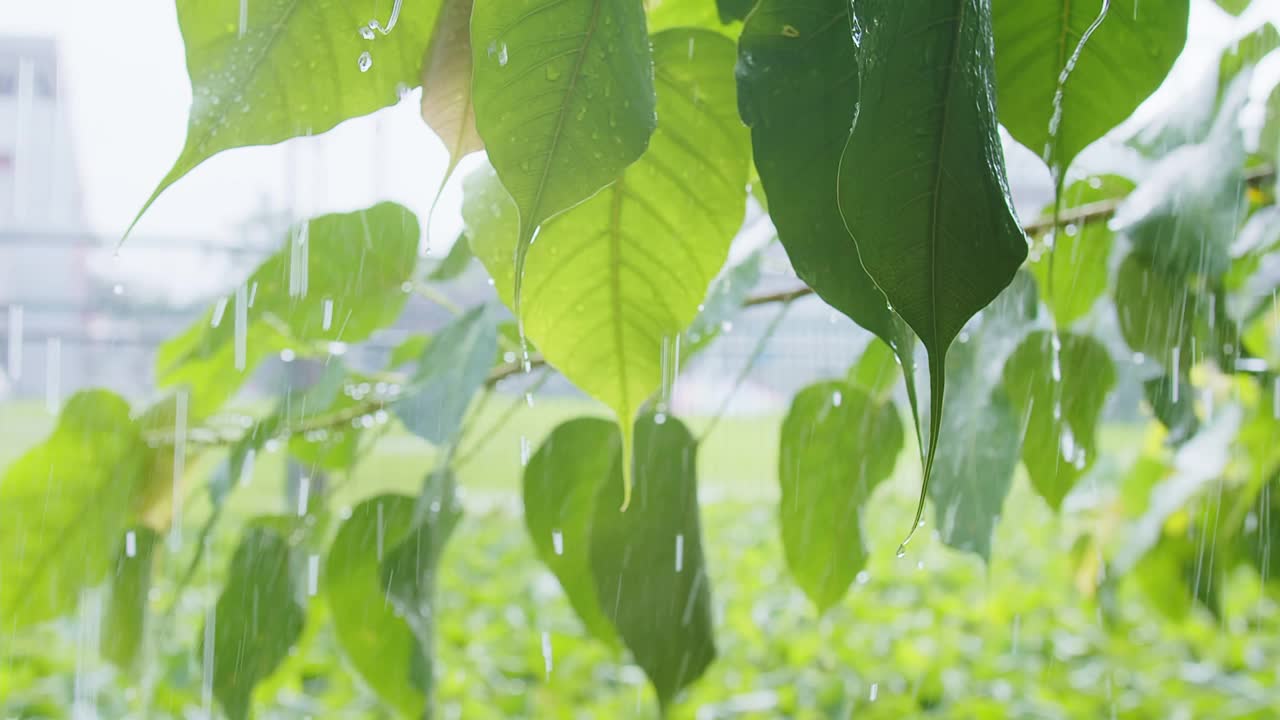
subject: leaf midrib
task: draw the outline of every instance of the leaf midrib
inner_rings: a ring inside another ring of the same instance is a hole
[[[575,94],[584,63],[587,57],[587,50],[593,41],[603,0],[594,0],[591,13],[578,54],[568,78],[568,84],[565,94],[565,101],[561,103],[551,137],[546,160],[542,166],[542,170],[529,211],[530,218],[537,217],[552,165],[554,161],[563,130],[570,103]],[[521,234],[532,233],[532,228],[522,229]]]
[[[956,72],[960,43],[968,0],[959,0],[960,7],[955,20],[955,30],[952,34],[952,44],[943,93],[943,97],[936,150],[937,164],[934,177],[930,219],[929,255],[930,269],[930,299],[931,343],[938,351],[942,351],[938,327],[937,263],[941,186],[943,181],[947,132],[952,89]]]
[[[612,326],[615,347],[619,360],[617,364],[620,395],[619,416],[625,414],[626,420],[630,420],[631,413],[624,341],[621,278],[621,213],[624,194],[625,175],[618,179],[612,189],[613,193],[611,198],[609,244],[611,257],[609,264],[611,301],[614,316]]]

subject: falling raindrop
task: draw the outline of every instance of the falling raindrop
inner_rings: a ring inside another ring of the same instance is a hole
[[[131,558],[135,557],[137,552],[136,536],[136,532],[130,529],[125,536],[125,553],[126,557]]]
[[[683,567],[684,545],[684,536],[681,532],[675,535],[675,572],[679,573],[682,572]]]
[[[546,631],[541,632],[541,647],[544,664],[544,670],[547,677],[549,678],[552,671],[553,665],[552,647],[549,633]]]
[[[239,7],[239,15],[238,38],[242,38],[246,35],[248,27],[248,0],[240,0]]]
[[[323,300],[322,307],[322,331],[328,331],[331,329],[333,316],[333,300],[327,298]]]
[[[219,327],[223,318],[228,301],[226,297],[220,297],[215,304],[210,319],[210,327],[215,328]]]
[[[521,436],[520,441],[520,463],[522,467],[527,466],[531,455],[531,446],[527,436]]]
[[[842,405],[843,397],[841,390],[835,390],[832,394],[831,399],[831,403],[833,407],[839,407]]]
[[[293,298],[300,298],[306,296],[308,288],[309,244],[309,222],[304,221],[296,227],[290,247],[289,286],[289,296]]]
[[[357,61],[359,70],[362,72],[366,72],[371,69],[373,62],[370,52],[365,51],[360,54]]]
[[[310,554],[308,558],[307,592],[309,596],[315,597],[318,592],[319,570],[319,556],[315,554]]]
[[[299,477],[298,486],[297,503],[296,512],[297,516],[301,517],[306,515],[308,506],[311,482],[310,478],[306,476]]]
[[[878,683],[872,683],[870,687],[869,698],[869,702],[876,702],[878,695]]]
[[[554,529],[552,532],[552,536],[553,552],[558,556],[562,556],[564,549],[563,532],[559,529]]]

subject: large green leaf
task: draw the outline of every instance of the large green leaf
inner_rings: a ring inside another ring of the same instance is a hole
[[[969,325],[951,352],[952,356],[946,372],[951,401],[966,411],[944,415],[940,433],[951,441],[939,446],[928,494],[934,504],[937,530],[943,542],[956,549],[973,553],[987,561],[990,557],[993,533],[1010,489],[1019,458],[1020,426],[999,380],[1004,360],[1036,322],[1038,303],[1035,284],[1026,272],[1020,272],[1011,285]]]
[[[523,494],[525,523],[539,558],[557,577],[575,611],[592,634],[605,642],[617,643],[617,636],[598,599],[590,565],[590,556],[592,525],[599,488],[613,476],[620,462],[617,430],[611,423],[593,418],[578,418],[561,424],[551,432],[530,460],[523,474]]]
[[[249,716],[253,690],[282,663],[302,632],[305,614],[297,599],[299,595],[291,566],[291,547],[278,532],[265,524],[255,524],[246,528],[229,566],[226,583],[215,605],[213,614],[202,629],[199,653],[206,663],[211,663],[212,690],[230,720],[243,720]]]
[[[113,573],[109,579],[109,592],[101,629],[101,654],[119,668],[127,670],[134,666],[143,640],[148,608],[150,604],[151,576],[154,563],[154,550],[160,537],[153,529],[142,526],[133,526],[123,535],[117,549]]]
[[[528,252],[540,224],[588,198],[610,183],[645,151],[656,124],[654,74],[641,0],[477,0],[471,18],[476,124],[494,168],[518,210],[518,234],[514,249],[514,273],[511,281],[515,305],[520,305]]]
[[[652,37],[661,122],[644,156],[588,201],[544,223],[527,259],[524,302],[518,308],[524,330],[546,359],[573,383],[614,410],[623,429],[623,456],[629,456],[632,421],[640,405],[662,384],[664,355],[673,358],[678,335],[694,318],[743,218],[748,170],[747,137],[736,116],[732,71],[735,50],[728,39],[705,30],[672,30]],[[473,249],[495,279],[500,297],[515,308],[513,282],[518,241],[516,212],[491,174],[479,173],[468,180],[464,212]]]
[[[999,119],[1017,141],[1042,157],[1059,183],[1079,152],[1125,120],[1163,81],[1186,42],[1190,0],[991,0],[995,40]]]
[[[156,373],[161,385],[186,385],[191,393],[190,416],[200,418],[215,410],[240,387],[260,360],[287,347],[303,355],[327,342],[357,342],[368,338],[374,331],[395,321],[408,298],[403,286],[412,277],[419,241],[419,225],[412,211],[393,203],[381,203],[365,210],[320,216],[304,222],[289,230],[284,247],[261,264],[230,297],[219,302],[181,334],[163,343],[156,356]]]
[[[15,460],[0,480],[0,627],[11,629],[53,619],[75,608],[83,588],[96,584],[107,574],[129,517],[130,507],[144,474],[147,451],[124,400],[106,391],[86,391],[69,398],[50,437]]]
[[[434,336],[419,359],[405,396],[395,404],[396,413],[411,432],[437,445],[443,445],[453,440],[461,428],[464,415],[474,395],[484,385],[498,348],[496,323],[493,311],[486,306],[479,306],[453,321]]]
[[[920,337],[928,353],[931,390],[929,443],[917,516],[922,514],[944,408],[946,352],[963,325],[1006,287],[1027,255],[1027,242],[1011,207],[996,121],[990,9],[986,0],[910,3],[893,0],[860,0],[854,7],[855,36],[859,41],[860,106],[841,161],[838,185],[841,213],[856,243],[862,264],[896,311]]]
[[[848,0],[822,0],[808,5],[781,0],[762,0],[742,30],[737,70],[740,114],[751,130],[755,162],[770,203],[770,216],[798,276],[826,302],[884,340],[911,366],[912,337],[909,330],[897,321],[883,294],[867,274],[841,216],[837,192],[840,158],[858,107],[857,48],[850,34],[850,5]]]
[[[838,602],[867,560],[861,525],[864,510],[873,489],[890,475],[903,446],[902,422],[892,402],[878,402],[851,384],[843,382],[821,382],[798,392],[781,426],[778,473],[781,491],[779,511],[783,545],[788,568],[820,613]]]
[[[1223,316],[1222,304],[1203,294],[1184,279],[1155,268],[1145,256],[1136,252],[1127,256],[1118,267],[1113,293],[1113,298],[1121,334],[1130,348],[1156,361],[1171,374],[1177,373],[1185,376],[1193,364],[1207,357],[1233,358],[1236,332],[1232,323]]]
[[[597,493],[590,543],[590,567],[600,605],[654,686],[661,705],[666,708],[679,691],[700,677],[715,657],[710,580],[702,552],[696,474],[696,441],[678,420],[645,415],[636,425],[635,501],[625,513],[618,510],[624,493],[619,465]],[[613,442],[596,450],[612,453]]]
[[[344,652],[362,678],[390,706],[406,717],[423,717],[428,708],[432,649],[406,619],[403,607],[390,602],[388,585],[384,580],[389,561],[402,557],[396,550],[410,545],[417,550],[417,536],[430,531],[430,523],[422,524],[417,513],[418,502],[414,498],[397,495],[383,495],[361,502],[338,530],[325,561],[324,592],[332,611],[336,634]],[[424,570],[434,574],[433,562],[411,573],[415,580],[421,578]],[[416,606],[410,611],[418,624],[425,622]]]
[[[1102,408],[1116,378],[1113,363],[1105,347],[1089,336],[1039,331],[1028,336],[1014,351],[1005,364],[1003,373],[1005,389],[1025,431],[1022,446],[1022,457],[1033,487],[1054,510],[1059,509],[1064,498],[1095,460],[1097,455],[1096,432]]]
[[[403,11],[388,16],[388,4],[379,0],[257,0],[238,4],[182,0],[176,4],[193,94],[185,144],[177,160],[140,211],[139,218],[166,188],[214,154],[231,148],[274,144],[290,138],[321,133],[346,120],[395,104],[404,91],[419,84],[423,54],[435,24],[440,0],[407,3]],[[369,27],[376,20],[379,30]]]
[[[1106,222],[1089,222],[1078,225],[1069,225],[1047,236],[1029,266],[1043,292],[1047,304],[1059,324],[1064,327],[1087,314],[1106,289],[1109,280],[1108,267],[1114,234]],[[1061,209],[1073,209],[1122,197],[1132,191],[1134,184],[1126,178],[1114,175],[1104,175],[1075,182],[1062,193]],[[1045,212],[1052,212],[1052,204]]]
[[[555,573],[576,611],[591,633],[611,644],[620,637],[649,677],[664,708],[681,689],[698,678],[714,658],[709,581],[702,553],[695,471],[696,443],[684,426],[672,417],[645,415],[637,422],[635,463],[636,499],[630,510],[618,511],[622,493],[621,444],[617,428],[603,419],[581,418],[562,423],[549,435],[527,466],[524,476],[526,523],[539,556]]]

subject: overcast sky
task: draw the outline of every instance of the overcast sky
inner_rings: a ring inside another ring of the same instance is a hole
[[[58,40],[65,102],[74,140],[89,226],[106,235],[121,233],[154,186],[169,168],[183,144],[190,90],[173,0],[42,0],[0,0],[0,27],[5,34],[52,35]],[[239,149],[216,155],[168,190],[138,225],[138,235],[226,236],[245,217],[264,203],[280,209],[294,204],[300,214],[361,207],[383,198],[398,200],[424,215],[447,158],[441,145],[419,119],[416,93],[398,106],[348,122],[323,135],[266,148]],[[1280,20],[1280,2],[1258,0],[1246,18],[1236,24],[1205,0],[1195,0],[1188,52],[1170,84],[1186,84],[1196,73],[1181,69],[1202,64],[1235,32],[1255,25],[1265,15]],[[459,225],[456,209],[461,196],[456,182],[443,203],[435,227],[443,241],[451,240]],[[297,178],[296,190],[288,190],[288,178]]]

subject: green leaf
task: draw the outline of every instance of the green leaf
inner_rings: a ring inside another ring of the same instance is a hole
[[[1243,139],[1233,120],[1236,116],[1234,112],[1227,115],[1232,121],[1215,130],[1206,142],[1177,148],[1161,159],[1118,209],[1110,225],[1130,239],[1135,250],[1151,260],[1152,265],[1176,274],[1202,274],[1214,279],[1220,277],[1230,268],[1232,244],[1246,212]]]
[[[743,304],[760,281],[763,250],[757,250],[737,264],[723,271],[711,286],[698,314],[689,326],[683,356],[688,357],[707,347],[722,331],[725,323],[741,311]]]
[[[889,477],[903,446],[902,423],[892,402],[878,402],[846,382],[822,382],[803,389],[795,397],[782,424],[779,455],[779,511],[783,545],[789,570],[821,614],[840,600],[865,563],[867,554],[862,533],[862,516],[874,487]]]
[[[916,525],[923,510],[944,410],[946,352],[964,324],[1008,286],[1027,254],[1027,242],[1011,207],[995,115],[994,76],[990,10],[985,0],[957,0],[929,3],[904,3],[897,0],[861,0],[854,8],[855,35],[860,38],[860,96],[875,100],[861,103],[840,164],[838,192],[842,216],[855,241],[861,262],[893,308],[921,339],[928,353],[931,391],[929,441]],[[936,48],[937,54],[921,52],[921,48]]]
[[[671,417],[660,423],[654,416],[644,416],[636,423],[635,498],[629,510],[618,511],[624,495],[619,464],[598,492],[590,541],[590,566],[601,607],[654,686],[661,706],[666,709],[679,691],[700,677],[715,657],[710,581],[702,552],[696,473],[696,442],[682,423]],[[614,442],[598,448],[596,452],[613,452]]]
[[[1265,103],[1263,123],[1259,136],[1258,149],[1259,153],[1270,159],[1274,163],[1280,162],[1280,83],[1272,90]]]
[[[243,720],[249,716],[253,689],[277,669],[301,635],[305,614],[297,599],[299,595],[291,568],[291,550],[285,539],[275,530],[262,525],[253,525],[245,530],[229,566],[226,583],[216,603],[212,617],[203,627],[199,653],[211,667],[213,693],[231,720]]]
[[[727,255],[729,245],[743,218],[748,170],[747,137],[736,116],[732,72],[735,48],[725,37],[701,30],[671,30],[652,37],[662,125],[656,130],[644,156],[593,198],[544,223],[526,261],[525,300],[518,308],[525,332],[551,364],[582,390],[611,407],[623,429],[623,457],[629,456],[632,421],[640,405],[662,384],[664,347],[673,354],[679,333],[690,324]],[[517,215],[490,173],[479,173],[469,178],[463,211],[474,250],[495,280],[500,297],[515,308],[512,280],[517,273]]]
[[[471,15],[476,123],[492,164],[518,210],[518,231],[514,248],[513,299],[520,306],[528,252],[538,227],[553,216],[586,200],[613,181],[646,150],[656,125],[654,75],[641,0],[478,0]]]
[[[995,39],[999,118],[1012,137],[1044,160],[1059,183],[1077,154],[1126,119],[1161,84],[1185,45],[1190,2],[1181,0],[992,0],[992,23]]]
[[[939,446],[928,494],[935,506],[936,527],[943,542],[956,549],[975,554],[989,562],[994,528],[1000,519],[1018,462],[1021,430],[1009,400],[999,381],[1004,360],[1035,323],[1038,305],[1035,285],[1027,272],[1020,272],[1011,285],[970,324],[953,348],[946,378],[953,403],[967,411],[944,415],[940,433],[951,441]]]
[[[1034,250],[1030,269],[1044,293],[1046,302],[1060,326],[1065,327],[1087,314],[1106,289],[1109,280],[1108,266],[1114,235],[1107,223],[1099,221],[1067,226],[1050,237],[1046,235],[1038,249]],[[1082,208],[1091,204],[1120,198],[1131,192],[1135,185],[1126,178],[1114,175],[1104,175],[1075,182],[1063,192],[1061,210]],[[1051,204],[1044,212],[1049,213],[1054,209]]]
[[[1121,334],[1130,348],[1154,360],[1171,373],[1186,374],[1194,363],[1215,352],[1234,336],[1227,322],[1220,323],[1215,315],[1216,302],[1203,296],[1183,279],[1166,273],[1152,266],[1149,260],[1135,252],[1126,257],[1119,266],[1114,287],[1114,302]]]
[[[114,572],[110,575],[107,605],[101,627],[101,655],[123,670],[131,669],[135,665],[144,635],[151,583],[154,553],[159,537],[153,529],[143,526],[133,526],[125,533],[116,553]]]
[[[860,389],[877,401],[885,399],[891,393],[901,369],[892,350],[880,340],[873,338],[864,350],[858,361],[850,369],[848,381],[852,386]]]
[[[484,144],[476,129],[473,101],[473,55],[469,26],[473,8],[473,0],[442,0],[439,17],[422,63],[421,79],[422,89],[421,112],[424,120],[443,142],[449,155],[449,162],[441,188],[463,156],[484,149]]]
[[[323,342],[359,342],[397,319],[408,297],[402,286],[412,277],[420,234],[416,217],[408,209],[393,203],[381,203],[365,210],[320,216],[304,222],[289,230],[284,247],[261,264],[230,297],[219,302],[181,334],[163,343],[156,356],[156,373],[161,386],[186,385],[191,390],[190,417],[205,417],[223,404],[250,377],[250,371],[264,358],[287,347],[302,355],[318,349]]]
[[[722,22],[717,1],[705,0],[647,0],[644,4],[649,32],[653,34],[666,30],[680,28],[696,28],[714,31],[733,39],[738,37],[742,24],[736,21],[726,23]],[[747,0],[730,0],[730,2],[744,2]]]
[[[718,15],[721,23],[726,24],[736,21],[744,20],[751,11],[757,0],[715,0]]]
[[[392,349],[387,365],[387,369],[396,369],[415,361],[425,352],[431,341],[431,336],[424,333],[416,333],[406,337]]]
[[[166,188],[217,152],[238,147],[274,144],[293,137],[323,133],[343,121],[395,104],[404,90],[418,85],[424,52],[439,10],[439,0],[408,4],[403,13],[388,15],[388,3],[377,0],[334,1],[260,0],[246,3],[178,2],[177,8],[193,95],[185,144],[175,164],[143,206],[134,224]],[[373,20],[391,31],[385,34],[369,27]]]
[[[1235,16],[1241,15],[1250,5],[1253,0],[1215,0],[1215,3],[1225,11]]]
[[[311,418],[344,412],[359,413],[356,409],[368,405],[371,401],[388,400],[387,393],[379,393],[374,389],[378,383],[373,377],[359,373],[346,371],[340,362],[328,362],[324,377],[298,397],[287,397],[282,402],[295,411],[297,417],[289,420],[290,424],[297,424]],[[349,469],[355,462],[362,432],[354,423],[330,423],[330,427],[294,434],[288,440],[289,454],[306,467],[332,470]]]
[[[591,569],[592,524],[599,489],[616,475],[620,460],[620,446],[617,428],[610,422],[593,418],[577,418],[561,424],[552,431],[529,461],[523,475],[523,494],[525,523],[539,558],[556,576],[575,611],[591,634],[608,644],[617,644],[618,638],[599,601]]]
[[[463,418],[474,396],[484,385],[498,349],[495,314],[486,306],[478,306],[455,320],[435,335],[420,358],[405,395],[394,406],[397,415],[411,432],[438,446],[451,442],[460,430]]]
[[[473,256],[468,239],[463,232],[457,238],[445,257],[431,272],[428,276],[428,280],[436,282],[442,282],[454,279],[461,275],[471,263]]]
[[[1064,498],[1095,460],[1097,455],[1096,430],[1103,405],[1116,379],[1114,365],[1105,347],[1089,336],[1038,331],[1028,336],[1014,351],[1005,363],[1003,375],[1005,389],[1024,430],[1022,458],[1034,489],[1056,511]]]
[[[810,5],[778,0],[762,0],[742,30],[737,70],[740,115],[751,130],[755,164],[770,202],[770,215],[797,275],[826,302],[887,342],[911,368],[912,335],[895,317],[882,293],[865,270],[841,216],[837,189],[840,161],[858,105],[857,49],[850,35],[849,1],[825,0]]]
[[[417,499],[398,495],[383,495],[361,502],[337,531],[325,563],[323,590],[329,604],[338,641],[359,675],[388,705],[407,717],[423,717],[428,709],[433,647],[416,630],[430,623],[416,604],[410,611],[415,623],[410,624],[401,605],[392,603],[384,577],[393,564],[415,555],[424,534],[448,535],[443,525],[452,526],[452,517],[445,523],[420,522]],[[411,570],[414,583],[426,577],[431,584],[436,562],[433,556],[430,562]]]
[[[75,609],[82,589],[99,583],[109,570],[144,474],[147,450],[124,399],[105,391],[85,391],[69,398],[50,437],[17,459],[0,478],[0,594],[0,627],[11,630],[58,617]]]
[[[1179,378],[1167,374],[1147,380],[1143,383],[1144,395],[1156,417],[1168,430],[1167,443],[1176,446],[1181,445],[1198,431],[1200,424],[1195,408],[1194,388],[1190,384],[1190,380],[1184,377]]]

